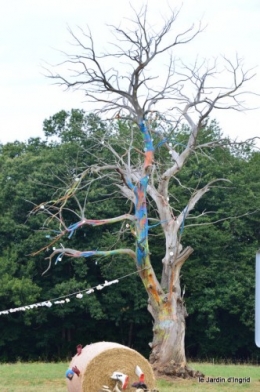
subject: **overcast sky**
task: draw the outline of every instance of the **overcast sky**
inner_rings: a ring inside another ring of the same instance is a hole
[[[132,13],[128,0],[7,0],[1,3],[0,24],[0,142],[4,143],[18,139],[22,141],[30,137],[43,136],[42,129],[43,120],[63,109],[80,108],[88,110],[88,106],[84,101],[83,93],[64,92],[43,75],[43,67],[44,61],[55,64],[64,59],[58,50],[69,51],[71,39],[67,29],[68,24],[73,30],[79,26],[83,27],[90,26],[96,43],[101,49],[106,47],[107,37],[106,23],[118,25],[126,17],[131,17]],[[260,0],[182,0],[183,6],[176,25],[176,32],[180,32],[194,22],[202,21],[207,27],[196,40],[181,52],[182,59],[190,62],[198,56],[202,58],[223,55],[233,58],[237,52],[244,60],[246,68],[256,67],[257,76],[248,85],[248,89],[260,93]],[[259,135],[260,109],[243,113],[228,111],[212,113],[225,133],[240,140]],[[169,13],[168,3],[172,8],[178,7],[182,2],[170,0],[147,0],[152,24],[160,23],[160,14],[166,18]],[[260,106],[260,99],[249,95],[247,101],[248,106]],[[142,0],[132,0],[131,4],[137,9],[142,5]]]

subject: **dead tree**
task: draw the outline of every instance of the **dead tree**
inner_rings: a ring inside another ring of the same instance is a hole
[[[91,33],[79,29],[79,36],[70,30],[76,49],[76,54],[66,54],[66,60],[58,66],[70,69],[71,74],[67,76],[67,71],[51,72],[49,76],[58,84],[67,88],[83,90],[87,100],[96,104],[97,112],[105,118],[126,120],[133,125],[129,129],[129,141],[124,154],[120,156],[106,140],[101,141],[114,157],[115,164],[98,164],[85,170],[72,187],[52,210],[50,205],[45,205],[45,211],[58,219],[62,226],[61,234],[58,239],[85,225],[95,226],[127,221],[126,227],[132,232],[135,244],[135,251],[131,249],[117,249],[106,251],[80,251],[63,247],[54,250],[50,257],[50,262],[55,255],[74,257],[105,256],[124,254],[132,258],[148,295],[148,309],[154,319],[150,359],[155,369],[163,371],[165,365],[169,365],[170,361],[183,369],[186,365],[185,349],[184,345],[186,308],[183,299],[180,282],[180,272],[183,265],[194,250],[189,246],[183,249],[180,233],[185,221],[196,204],[211,188],[216,181],[210,182],[205,186],[194,189],[188,202],[178,214],[174,213],[169,200],[169,186],[173,180],[177,181],[177,174],[181,171],[190,155],[196,153],[207,146],[199,146],[197,141],[200,131],[214,109],[231,109],[239,111],[245,109],[243,99],[245,92],[244,85],[254,76],[251,71],[244,71],[241,60],[237,57],[234,62],[226,58],[210,61],[196,61],[192,67],[187,65],[172,56],[179,45],[188,45],[202,30],[200,24],[197,29],[192,27],[172,38],[172,27],[179,12],[173,12],[160,31],[154,31],[147,21],[147,9],[143,8],[139,13],[135,12],[132,30],[112,26],[116,39],[112,49],[109,53],[97,54]],[[89,220],[82,207],[80,221],[67,227],[61,217],[67,198],[75,195],[83,177],[91,172],[99,173],[101,180],[104,173],[115,173],[117,177],[117,187],[123,196],[134,203],[134,213],[106,219]],[[159,283],[152,266],[148,240],[149,220],[147,209],[147,197],[153,201],[158,214],[158,221],[165,238],[165,248],[162,263],[162,277]],[[171,131],[185,124],[190,129],[186,145],[180,150],[172,139],[167,126],[170,121]],[[153,138],[158,138],[162,147],[168,150],[170,161],[168,166],[162,170],[157,161]],[[133,143],[138,131],[142,134],[143,143],[139,148],[140,157],[144,160],[140,166],[132,165]],[[161,66],[159,79],[151,66],[165,53],[169,54],[169,62],[166,70]],[[225,85],[221,85],[221,75],[225,75]],[[35,210],[43,208],[39,205]]]

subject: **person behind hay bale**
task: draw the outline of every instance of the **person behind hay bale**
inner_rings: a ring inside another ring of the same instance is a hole
[[[80,355],[75,355],[72,359],[69,368],[72,369],[75,365],[80,372],[78,377],[74,377],[70,380],[66,377],[67,386],[69,392],[95,392],[102,391],[102,387],[105,386],[112,391],[115,387],[116,381],[110,377],[116,372],[129,376],[129,383],[125,390],[128,391],[134,392],[135,388],[130,385],[136,381],[137,376],[135,372],[137,366],[141,368],[144,375],[145,373],[145,383],[149,389],[153,389],[155,384],[155,378],[150,364],[143,356],[136,351],[126,346],[112,342],[98,342],[83,347]],[[117,387],[121,389],[122,385],[119,382]]]
[[[68,369],[65,374],[67,380],[72,381],[73,378],[75,374],[79,377],[80,375],[80,371],[76,365]],[[77,349],[77,353],[76,356],[82,355],[81,354],[83,346],[80,344],[78,344],[76,348]]]
[[[77,355],[79,356],[81,354],[83,346],[81,345],[83,344],[78,344],[76,348],[77,348]]]

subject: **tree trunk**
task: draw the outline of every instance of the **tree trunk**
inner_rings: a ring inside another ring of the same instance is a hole
[[[155,314],[151,306],[149,304],[148,308],[154,318],[153,333],[153,340],[150,344],[152,351],[149,359],[155,373],[158,377],[170,377],[193,378],[201,376],[205,376],[201,372],[196,371],[188,366],[186,361],[184,340],[185,338],[185,319],[187,315],[186,308],[182,298],[174,294],[169,302],[166,298],[163,304]]]
[[[185,350],[184,348],[185,326],[186,309],[181,299],[177,299],[173,295],[170,302],[166,297],[165,302],[154,317],[153,334],[153,341],[151,345],[152,351],[150,358],[152,364],[161,366],[167,364],[173,360],[178,363],[186,364]]]
[[[165,256],[162,261],[163,267],[161,282],[161,286],[162,290],[165,294],[160,303],[154,306],[154,301],[149,300],[149,304],[148,309],[153,317],[154,321],[153,330],[153,340],[150,344],[152,351],[151,350],[150,361],[154,370],[159,375],[165,375],[186,378],[191,377],[198,374],[187,366],[185,351],[185,333],[186,325],[185,320],[187,313],[182,294],[180,280],[180,274],[181,268],[185,261],[193,251],[192,247],[188,247],[183,250],[176,233],[175,222],[169,214],[167,217],[169,223],[164,226],[164,230],[166,241],[166,251]]]

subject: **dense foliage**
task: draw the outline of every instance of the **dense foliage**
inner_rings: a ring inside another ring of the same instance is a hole
[[[198,358],[217,357],[239,359],[252,358],[258,354],[254,342],[254,265],[255,253],[259,246],[260,190],[259,176],[260,154],[248,146],[232,146],[209,148],[207,154],[198,152],[191,157],[171,191],[173,208],[179,203],[184,205],[191,189],[212,179],[221,178],[230,180],[221,182],[201,199],[193,212],[193,216],[185,222],[182,235],[182,242],[193,247],[195,251],[183,268],[182,282],[189,316],[187,320],[186,349],[188,357]],[[2,212],[0,218],[0,311],[69,294],[134,272],[133,263],[123,256],[104,259],[63,259],[42,275],[48,266],[49,247],[32,257],[32,254],[48,245],[56,234],[44,229],[46,217],[29,213],[44,200],[55,200],[64,190],[64,186],[85,167],[93,163],[94,156],[85,152],[92,142],[90,136],[101,137],[109,128],[93,115],[86,116],[83,111],[73,110],[69,114],[63,110],[44,122],[46,140],[34,139],[2,145],[0,153],[0,207]],[[102,340],[116,341],[130,346],[147,355],[152,334],[152,320],[146,309],[148,299],[137,275],[133,274],[117,284],[79,299],[73,298],[70,303],[0,316],[0,361],[48,359],[62,359],[71,355],[78,343],[86,344]],[[88,217],[104,218],[128,212],[129,206],[116,194],[111,195],[110,182],[94,182],[87,201]],[[131,247],[131,239],[126,236],[117,237],[119,225],[81,229],[69,241],[72,247],[83,249],[110,249],[116,241],[122,241]],[[163,240],[159,228],[155,228],[150,239],[152,256],[159,273],[163,252]],[[208,124],[202,133],[200,142],[216,141],[221,133],[216,123]],[[117,138],[124,137],[125,123],[118,127],[120,134],[111,133],[111,142],[120,153],[120,144]],[[73,222],[75,218],[71,211],[76,208],[72,200],[66,216]],[[178,133],[179,142],[185,139],[185,128]],[[160,157],[162,164],[165,158],[162,152]],[[109,162],[109,156],[104,156],[104,161]],[[108,154],[100,150],[97,154]]]

